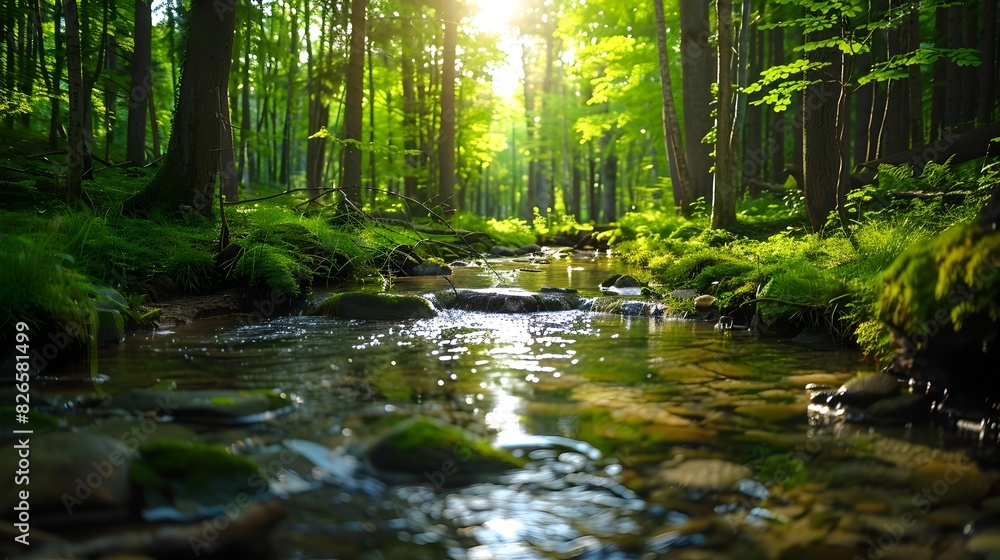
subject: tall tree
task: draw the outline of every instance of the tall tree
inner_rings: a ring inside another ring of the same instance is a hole
[[[661,81],[661,93],[663,109],[663,124],[667,155],[676,165],[681,197],[674,203],[683,211],[689,208],[695,198],[690,179],[687,163],[687,157],[681,144],[681,136],[679,122],[674,101],[670,73],[670,69],[663,4],[663,0],[654,0],[654,4],[657,30],[657,42],[659,57],[659,66]]]
[[[838,118],[841,88],[840,82],[843,56],[838,47],[815,48],[810,54],[810,61],[822,63],[822,67],[810,69],[806,74],[806,81],[812,83],[803,92],[802,130],[803,138],[803,178],[807,212],[812,228],[819,232],[826,223],[829,213],[837,207],[838,191],[841,175],[841,150]],[[836,37],[833,27],[826,30],[814,33],[807,37],[807,41],[821,42]]]
[[[455,94],[458,0],[442,0],[442,17],[444,26],[443,41],[443,56],[441,80],[441,120],[439,150],[439,167],[440,177],[437,202],[454,206],[455,184],[455,135],[456,117]]]
[[[145,162],[146,117],[147,97],[152,95],[151,68],[152,64],[151,53],[151,37],[152,29],[150,4],[145,0],[135,0],[134,33],[134,44],[131,68],[131,86],[129,100],[128,125],[126,157],[132,164],[142,166]]]
[[[73,204],[82,198],[82,178],[84,171],[84,156],[86,149],[84,134],[84,113],[83,90],[82,52],[80,40],[79,19],[77,0],[65,0],[64,11],[66,30],[66,41],[69,94],[69,121],[67,187],[67,201]]]
[[[727,228],[735,223],[736,181],[736,156],[733,149],[734,111],[732,92],[732,69],[734,40],[732,4],[731,0],[716,0],[716,10],[718,21],[718,90],[716,148],[716,165],[710,226],[714,229]]]
[[[712,147],[702,141],[713,127],[710,104],[712,97],[711,86],[714,80],[716,67],[713,50],[709,42],[710,36],[708,10],[709,0],[680,0],[681,59],[685,147],[692,188],[696,198],[703,197],[710,202],[712,196],[711,153]]]
[[[343,182],[342,186],[345,200],[356,205],[361,203],[360,188],[362,183],[363,161],[361,146],[363,127],[364,68],[365,60],[366,18],[368,0],[352,0],[350,18],[351,29],[349,57],[346,75],[346,94],[344,112],[344,119]]]
[[[190,9],[190,25],[186,52],[193,55],[185,57],[167,154],[156,175],[145,189],[128,201],[126,209],[138,212],[157,210],[173,212],[184,206],[201,215],[211,216],[216,177],[223,171],[223,162],[234,160],[232,156],[219,156],[223,149],[232,150],[232,139],[225,141],[222,136],[229,118],[228,91],[235,23],[235,5],[207,0],[195,0]]]

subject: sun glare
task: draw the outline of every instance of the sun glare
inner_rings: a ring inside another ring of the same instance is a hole
[[[513,97],[520,87],[521,77],[521,49],[516,32],[511,26],[514,15],[519,8],[517,0],[475,0],[474,5],[475,14],[468,23],[469,27],[476,31],[499,35],[497,48],[506,55],[506,60],[494,69],[492,85],[494,94],[501,97],[508,98]]]

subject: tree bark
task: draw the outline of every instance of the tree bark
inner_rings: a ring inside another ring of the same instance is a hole
[[[126,155],[127,159],[132,165],[141,166],[145,164],[145,154],[147,99],[152,93],[151,70],[151,38],[152,28],[150,3],[144,0],[135,0],[134,39],[134,46],[131,67],[131,85],[129,103]]]
[[[711,86],[714,80],[716,67],[712,48],[708,41],[710,36],[708,12],[709,1],[704,0],[680,0],[681,57],[685,139],[684,144],[694,198],[704,197],[708,202],[712,203],[713,178],[710,172],[712,162],[710,154],[713,147],[701,142],[713,127],[710,104],[712,99]]]
[[[979,92],[977,112],[977,118],[980,124],[992,122],[996,103],[996,52],[997,30],[997,0],[985,0],[983,20],[983,31],[980,37],[979,46],[982,62],[978,69],[978,78]]]
[[[235,5],[203,0],[196,0],[190,9],[190,25],[186,52],[193,55],[185,57],[172,129],[165,159],[154,178],[145,189],[127,202],[125,209],[142,213],[158,210],[168,212],[182,211],[182,217],[195,213],[211,218],[216,176],[225,170],[219,168],[226,160],[219,152],[227,147],[222,133],[228,122],[228,89],[235,24]],[[228,147],[232,146],[230,137]]]
[[[366,31],[366,13],[368,0],[352,0],[350,19],[351,27],[350,48],[346,79],[346,95],[344,113],[344,119],[343,180],[342,187],[345,200],[358,206],[361,202],[360,189],[362,182],[362,151],[360,145],[362,139],[363,125],[364,70]]]
[[[687,158],[681,142],[680,126],[674,101],[671,81],[670,66],[666,35],[663,0],[654,0],[657,34],[657,42],[661,83],[662,115],[664,136],[666,140],[667,156],[676,166],[681,198],[674,203],[684,215],[689,215],[691,211],[691,204],[695,199],[687,164]]]
[[[84,123],[82,57],[77,0],[64,0],[64,13],[66,29],[66,41],[69,94],[69,123],[67,185],[67,203],[74,204],[82,199],[82,180],[84,164],[85,143],[84,136]]]
[[[710,226],[714,229],[723,229],[735,224],[736,172],[736,161],[732,143],[733,136],[734,112],[732,94],[733,32],[732,0],[717,0],[716,5],[719,53],[718,54],[718,92],[716,152],[716,166]]]
[[[404,195],[408,198],[415,198],[417,194],[417,175],[418,157],[416,153],[418,146],[417,138],[419,134],[417,127],[418,110],[414,85],[414,65],[408,47],[410,43],[405,41],[403,50],[402,65],[403,113],[404,157]]]
[[[279,183],[287,189],[290,185],[291,149],[292,139],[291,134],[293,117],[292,112],[293,106],[295,78],[298,67],[298,60],[292,60],[287,72],[286,93],[286,99],[282,134],[281,167],[279,178]],[[291,16],[291,35],[290,48],[292,53],[300,52],[298,37],[297,13],[293,12]]]
[[[955,129],[962,120],[962,69],[955,64],[946,63],[946,78],[944,127]],[[964,6],[958,5],[947,8],[947,25],[946,48],[951,49],[962,48],[964,40],[963,16]]]
[[[909,102],[909,119],[911,146],[921,145],[925,142],[924,133],[923,104],[923,94],[920,67],[916,65],[910,65],[908,69],[909,76],[908,80]],[[913,51],[920,48],[920,37],[919,10],[915,9],[905,20],[907,40],[907,51]]]
[[[818,232],[824,227],[829,213],[837,207],[838,189],[841,173],[838,116],[838,105],[840,98],[840,80],[843,58],[838,48],[824,48],[813,51],[810,60],[831,63],[828,67],[808,72],[806,77],[808,81],[820,80],[818,84],[810,85],[803,93],[803,181],[808,216],[813,230]],[[828,39],[834,36],[833,30],[826,30],[806,39],[812,41]]]
[[[602,216],[602,222],[607,224],[616,221],[617,199],[618,158],[615,152],[615,141],[613,132],[607,132],[601,140],[602,150],[602,166],[601,170],[602,188],[601,196]]]
[[[454,207],[455,183],[455,136],[456,116],[455,93],[458,4],[456,0],[443,0],[444,33],[443,38],[443,57],[441,77],[441,111],[439,153],[439,170],[440,174],[437,203]]]
[[[786,138],[785,133],[787,125],[787,110],[779,113],[771,112],[773,120],[771,131],[771,140],[768,144],[771,160],[770,164],[771,172],[771,180],[776,183],[784,184],[787,176],[785,160],[785,149]],[[784,29],[779,27],[771,30],[770,59],[772,67],[784,64]]]

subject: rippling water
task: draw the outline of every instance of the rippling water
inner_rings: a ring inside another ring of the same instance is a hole
[[[180,388],[282,388],[303,400],[295,412],[267,424],[201,434],[206,439],[234,444],[264,464],[286,443],[331,451],[325,467],[300,456],[280,475],[292,492],[288,517],[275,536],[277,556],[291,558],[816,558],[971,557],[996,545],[991,526],[963,535],[965,524],[1000,508],[993,495],[996,472],[973,464],[974,442],[961,442],[932,427],[876,428],[831,423],[807,413],[807,383],[837,386],[865,368],[857,354],[837,348],[808,348],[777,340],[758,340],[747,333],[714,331],[711,324],[597,314],[576,311],[511,315],[450,311],[431,319],[395,323],[294,316],[247,324],[238,318],[214,319],[134,338],[101,356],[100,367],[109,393],[171,380]],[[438,484],[437,475],[390,484],[365,477],[351,451],[365,445],[372,421],[395,411],[418,412],[462,426],[526,453],[528,465],[497,479],[469,485]],[[571,287],[589,296],[614,266],[608,258],[592,254],[541,264],[506,262],[495,272],[475,268],[455,270],[456,287]],[[441,278],[397,282],[395,291],[420,294],[451,287]],[[567,445],[528,445],[538,435],[558,437],[546,441]]]

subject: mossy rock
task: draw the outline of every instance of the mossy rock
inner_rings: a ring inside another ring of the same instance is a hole
[[[897,345],[897,355],[893,370],[923,381],[976,391],[1000,391],[1000,382],[995,369],[1000,353],[996,340],[1000,334],[1000,233],[986,230],[979,224],[964,224],[952,228],[932,238],[916,243],[899,256],[882,275],[881,290],[876,305],[878,318],[889,325]]]
[[[175,505],[187,503],[214,506],[232,501],[239,494],[259,495],[267,487],[259,467],[254,462],[246,458],[234,455],[221,446],[182,440],[159,440],[147,443],[139,447],[139,457],[131,465],[131,480],[143,488],[147,506],[163,505],[163,501]]]
[[[71,521],[74,525],[87,519],[76,515],[82,513],[125,513],[130,506],[132,493],[129,485],[132,451],[118,438],[90,434],[67,432],[58,432],[44,435],[21,436],[30,439],[30,510],[33,524],[37,518],[41,523],[43,516],[51,515],[56,522],[69,514],[74,516]],[[0,447],[0,468],[11,475],[11,480],[0,489],[0,504],[3,508],[2,519],[11,519],[15,513],[13,507],[20,502],[18,492],[29,488],[13,484],[14,473],[18,470],[19,452],[16,441]]]
[[[323,256],[326,252],[319,237],[302,224],[291,222],[286,222],[270,225],[252,232],[246,239],[246,243],[264,243],[274,246],[280,246],[303,256]]]
[[[379,422],[378,427],[384,430],[374,443],[367,448],[366,457],[374,467],[387,471],[417,475],[428,478],[430,482],[440,485],[463,484],[478,476],[500,473],[524,465],[525,461],[503,450],[493,448],[489,443],[461,428],[423,416],[406,417],[402,416],[390,416]]]
[[[224,425],[241,425],[262,422],[293,409],[294,404],[286,394],[271,390],[208,390],[173,391],[133,390],[117,395],[103,405],[108,408],[121,409],[140,414],[154,412],[163,416],[171,416],[180,421],[197,424]]]
[[[577,293],[544,291],[540,293],[534,293],[516,290],[468,289],[444,290],[434,294],[435,301],[441,308],[496,313],[528,313],[544,311],[565,311],[578,309],[583,302]]]
[[[317,304],[310,309],[309,314],[336,317],[360,319],[387,320],[398,320],[432,318],[437,314],[433,307],[428,300],[419,296],[364,292],[346,292],[333,295]]]

